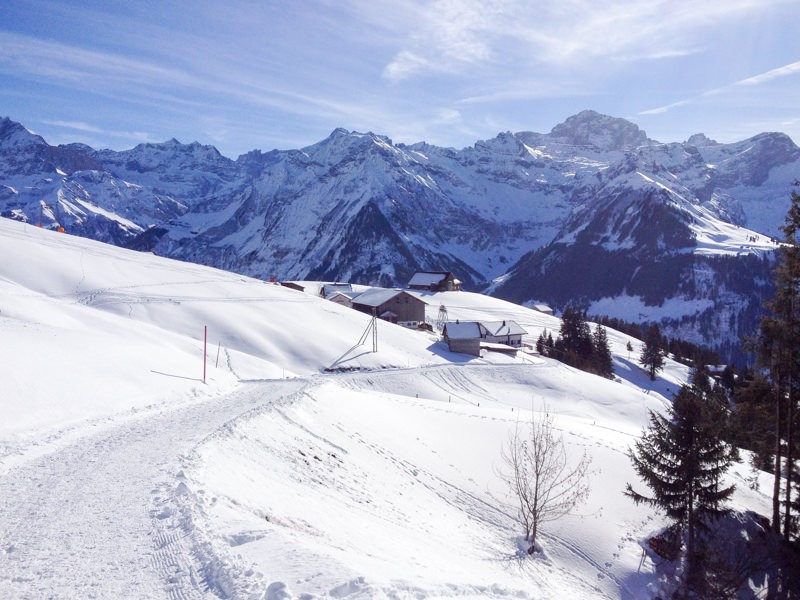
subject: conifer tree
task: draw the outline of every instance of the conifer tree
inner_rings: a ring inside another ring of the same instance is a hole
[[[687,584],[696,591],[702,582],[701,572],[703,551],[698,542],[698,532],[703,529],[707,520],[723,512],[723,506],[734,490],[733,486],[724,487],[721,482],[723,475],[735,457],[735,450],[722,440],[720,423],[724,423],[724,406],[710,398],[701,388],[694,384],[683,386],[676,395],[667,417],[650,412],[650,425],[628,452],[636,472],[652,492],[650,497],[637,492],[628,483],[625,493],[637,504],[643,503],[664,512],[684,535],[687,567]]]
[[[546,335],[545,337],[546,330],[543,330],[538,338],[535,346],[537,351],[541,355],[546,355]]]
[[[656,373],[662,369],[664,365],[664,353],[660,331],[658,324],[652,324],[649,328],[646,335],[644,345],[640,359],[640,362],[648,372],[651,380],[655,380]]]
[[[766,305],[771,313],[762,319],[758,344],[758,354],[762,364],[769,369],[771,381],[774,387],[775,421],[774,475],[773,486],[773,529],[789,540],[796,527],[796,501],[793,497],[797,456],[798,399],[800,394],[800,248],[797,237],[800,232],[800,195],[792,191],[791,205],[782,230],[786,236],[779,250],[779,261],[774,273],[776,290],[774,299]],[[781,520],[781,481],[785,477],[783,502],[784,514]]]
[[[608,342],[607,332],[605,328],[598,324],[595,329],[593,336],[593,358],[596,372],[604,377],[613,378],[613,361]]]
[[[564,362],[578,368],[585,369],[586,365],[592,354],[592,337],[585,311],[570,307],[566,307],[563,313],[560,334],[556,343],[556,349],[562,355],[556,357]]]
[[[607,333],[604,327],[598,324],[593,332],[590,327],[584,310],[568,307],[563,312],[560,333],[553,346],[551,342],[552,336],[548,338],[547,345],[544,345],[546,355],[551,356],[573,367],[605,377],[613,377],[613,362],[608,343]]]
[[[753,452],[751,463],[753,467],[759,470],[770,471],[774,465],[775,433],[773,428],[775,420],[774,411],[775,407],[773,386],[762,374],[753,374],[745,384],[736,388],[733,395],[735,410],[733,417],[733,425],[731,442],[737,446]]]

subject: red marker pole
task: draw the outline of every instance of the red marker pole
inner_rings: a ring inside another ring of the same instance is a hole
[[[204,326],[204,341],[203,364],[203,383],[206,384],[206,375],[207,343],[207,326]]]

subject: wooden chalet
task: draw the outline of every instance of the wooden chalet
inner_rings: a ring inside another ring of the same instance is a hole
[[[352,284],[348,283],[326,283],[321,286],[320,291],[320,295],[328,299],[336,292],[353,293]]]
[[[462,282],[455,277],[452,272],[436,271],[431,271],[427,272],[416,272],[409,282],[407,287],[410,289],[431,291],[435,292],[452,291],[460,291]]]
[[[373,314],[384,320],[407,327],[421,327],[425,322],[425,302],[416,296],[404,290],[377,288],[373,288],[352,298],[352,308],[371,315]]]
[[[554,311],[549,305],[541,303],[537,303],[530,305],[530,308],[539,312],[545,314],[553,316],[556,315]]]
[[[283,287],[286,287],[297,291],[304,292],[306,287],[299,283],[292,281],[282,281],[278,283]]]
[[[522,346],[522,336],[528,332],[511,319],[503,321],[477,321],[463,322],[459,321],[446,323],[443,330],[443,337],[447,341],[450,351],[480,356],[481,349],[505,352],[516,352],[516,349]]]
[[[343,291],[335,291],[326,295],[326,299],[330,301],[349,308],[353,308],[353,298],[358,295],[358,292],[350,291],[351,292]]]
[[[449,322],[445,324],[442,332],[444,338],[447,342],[450,351],[468,354],[475,356],[480,356],[480,329],[477,322],[457,322]]]

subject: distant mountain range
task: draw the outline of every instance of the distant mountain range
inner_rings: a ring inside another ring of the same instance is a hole
[[[551,133],[507,132],[460,150],[425,144],[395,144],[385,136],[338,129],[321,142],[298,150],[262,152],[255,150],[231,161],[211,146],[178,143],[142,144],[126,151],[96,150],[81,144],[52,146],[11,119],[0,119],[0,215],[52,227],[62,226],[70,233],[263,278],[333,280],[387,286],[405,285],[415,270],[453,270],[469,290],[482,291],[518,302],[547,302],[559,310],[570,303],[631,322],[660,322],[667,334],[716,347],[732,357],[740,336],[753,332],[770,287],[776,237],[788,209],[791,187],[800,174],[800,149],[783,133],[764,133],[739,143],[719,144],[698,133],[682,143],[659,143],[629,121],[585,110],[553,128]]]

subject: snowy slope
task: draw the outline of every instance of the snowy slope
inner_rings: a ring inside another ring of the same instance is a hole
[[[657,319],[665,333],[719,350],[725,361],[744,363],[739,340],[752,334],[762,313],[775,245],[800,163],[800,149],[783,133],[765,133],[733,144],[719,144],[698,133],[684,142],[659,143],[631,122],[586,110],[568,118],[547,133],[506,132],[463,149],[397,144],[383,135],[335,129],[326,139],[301,149],[264,152],[254,150],[232,161],[210,146],[171,140],[118,152],[74,144],[55,147],[8,118],[0,118],[0,215],[92,238],[261,278],[339,280],[385,286],[405,285],[416,270],[451,270],[464,282],[464,289],[479,290],[519,303],[545,301],[559,311],[571,303],[614,317],[646,326]],[[578,274],[565,282],[564,273]]]
[[[234,274],[121,249],[0,218],[0,361],[3,383],[0,434],[0,596],[18,598],[491,598],[648,598],[659,590],[652,561],[642,559],[639,541],[664,523],[622,497],[624,483],[636,480],[624,452],[645,423],[648,409],[661,410],[688,373],[670,361],[662,377],[652,385],[624,348],[629,338],[609,331],[617,379],[600,379],[535,355],[470,357],[451,353],[433,336],[379,322],[379,350],[356,345],[370,318],[314,296]],[[573,459],[585,450],[592,458],[590,498],[572,515],[548,527],[542,536],[543,555],[535,560],[518,560],[518,531],[498,472],[500,448],[518,422],[549,405]],[[451,319],[516,319],[534,340],[541,329],[558,330],[558,319],[503,301],[469,293],[426,294],[433,319],[443,303]],[[768,499],[744,485],[745,468],[738,465],[730,477],[740,485],[733,505],[767,513]],[[203,384],[203,325],[209,332],[207,383]],[[331,365],[360,370],[325,372]]]

